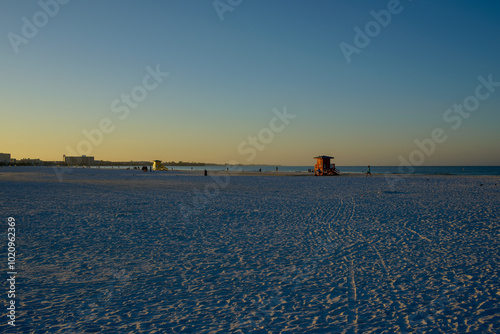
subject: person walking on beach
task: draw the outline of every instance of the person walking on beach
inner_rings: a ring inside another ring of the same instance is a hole
[[[371,169],[369,165],[368,166],[367,165],[368,169],[366,173],[366,177],[371,176],[372,176],[371,171]]]

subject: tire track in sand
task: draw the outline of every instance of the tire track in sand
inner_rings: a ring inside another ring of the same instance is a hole
[[[288,270],[282,273],[278,280],[284,285],[287,283],[291,285],[291,290],[296,290],[307,281],[312,273],[317,270],[318,264],[325,260],[329,259],[332,252],[336,252],[339,244],[339,238],[332,237],[329,233],[331,229],[331,222],[339,213],[343,206],[343,201],[339,200],[340,204],[336,211],[336,206],[331,205],[327,206],[319,206],[309,214],[305,221],[311,225],[314,230],[309,232],[309,240],[312,244],[310,248],[311,252],[310,257],[297,267],[294,266],[294,270]],[[265,300],[260,297],[258,301],[252,301],[256,319],[249,319],[239,317],[236,327],[247,328],[254,330],[261,329],[266,320],[270,319],[274,309],[280,303],[283,296],[279,296],[284,292],[279,287],[268,295]]]
[[[337,255],[333,258],[342,258],[348,267],[348,275],[347,280],[348,284],[347,297],[348,298],[347,305],[348,309],[347,314],[347,325],[349,333],[358,334],[358,308],[357,293],[354,262],[354,255],[366,241],[360,243],[358,239],[352,236],[352,233],[346,233],[342,236],[331,227],[335,225],[344,231],[343,227],[352,232],[350,225],[355,212],[355,204],[353,200],[351,202],[352,205],[346,205],[346,202],[341,198],[339,207],[335,214],[329,217],[323,216],[324,225],[322,229],[329,240],[334,236],[339,242],[340,247],[336,249]],[[325,213],[331,212],[331,209]]]
[[[350,201],[342,201],[343,205],[341,213],[336,215],[328,220],[328,228],[330,233],[334,233],[341,236],[331,228],[334,222],[340,229],[344,228],[348,231],[341,237],[343,246],[338,251],[343,255],[343,259],[348,267],[347,279],[348,287],[348,292],[347,333],[358,333],[359,306],[355,271],[355,254],[364,249],[366,244],[376,256],[385,275],[384,276],[389,287],[388,296],[392,301],[396,300],[396,291],[393,278],[385,261],[382,255],[376,246],[358,230],[353,224],[353,220],[356,210],[356,204],[353,197],[350,195]],[[399,321],[400,326],[409,328]]]
[[[326,249],[326,258],[330,257],[333,251],[337,252],[339,245],[343,244],[342,240],[338,234],[334,232],[331,228],[331,222],[337,217],[344,206],[343,200],[340,198],[339,202],[340,204],[336,211],[335,206],[331,205],[321,207],[321,209],[315,211],[315,217],[311,220],[318,228],[318,233],[312,238],[315,239],[314,243],[319,246],[316,247]],[[332,213],[335,209],[335,213]]]
[[[349,332],[354,334],[358,334],[358,312],[357,291],[355,281],[354,263],[353,258],[353,253],[349,249],[349,261],[345,258],[349,268],[349,276],[348,280],[349,284],[348,297],[348,305],[349,311],[348,315],[347,320],[349,327]],[[351,208],[351,213],[349,217],[346,222],[346,226],[350,231],[351,229],[350,225],[355,212],[355,205],[354,201],[351,196],[352,205]]]
[[[380,253],[377,247],[360,232],[355,229],[349,224],[351,220],[350,219],[347,225],[350,231],[354,233],[366,243],[369,244],[368,245],[377,256],[382,267],[385,273],[387,283],[390,288],[386,290],[387,296],[396,307],[398,310],[397,315],[395,319],[398,325],[400,330],[407,332],[411,331],[411,327],[409,323],[407,318],[402,318],[400,317],[402,309],[404,306],[397,302],[399,293],[397,288],[395,287],[394,282],[402,275],[396,275],[393,278],[384,259]],[[355,205],[354,198],[350,195],[352,201],[353,209],[353,215]],[[421,238],[430,242],[430,240],[424,237],[419,235]],[[412,232],[419,234],[413,231]]]
[[[386,264],[383,258],[377,248],[371,241],[364,237],[364,235],[360,232],[355,229],[351,226],[349,225],[350,220],[347,224],[348,229],[350,230],[357,235],[366,243],[367,243],[372,250],[377,256],[378,257],[382,267],[383,267],[388,280],[388,281],[392,283],[392,279],[390,273]],[[351,195],[351,200],[353,204],[353,215],[354,213],[354,200],[352,196]],[[352,214],[351,217],[352,219]]]
[[[422,239],[427,241],[431,243],[434,243],[431,240],[423,236],[417,232],[411,229],[406,226],[407,222],[404,222],[403,224],[403,228],[409,231],[410,232],[415,234]]]
[[[357,291],[355,281],[354,267],[352,255],[349,255],[349,261],[345,256],[344,258],[347,263],[349,263],[349,276],[348,281],[349,285],[348,292],[348,304],[349,310],[347,320],[349,327],[349,332],[354,334],[358,333],[358,318],[357,295]]]

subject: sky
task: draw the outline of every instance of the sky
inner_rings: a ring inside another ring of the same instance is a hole
[[[62,160],[63,155],[87,155],[99,160],[126,161],[134,160],[195,161],[218,163],[313,165],[315,155],[332,155],[337,165],[500,165],[500,5],[499,1],[405,0],[398,1],[260,0],[139,1],[125,0],[51,0],[31,1],[1,0],[0,5],[0,116],[0,151],[18,159]]]

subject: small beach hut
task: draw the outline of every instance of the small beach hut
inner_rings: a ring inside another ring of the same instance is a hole
[[[162,168],[164,168],[161,163],[163,161],[159,160],[154,160],[153,163],[153,170],[157,171],[158,170],[162,170]]]
[[[317,161],[315,165],[314,174],[315,176],[322,175],[338,175],[341,173],[336,169],[335,164],[331,164],[331,159],[333,159],[333,157],[322,155],[323,156],[318,156],[313,158]]]

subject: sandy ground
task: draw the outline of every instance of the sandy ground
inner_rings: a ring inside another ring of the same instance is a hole
[[[500,203],[500,177],[413,176],[401,178],[391,186],[385,177],[296,177],[294,173],[281,177],[245,175],[231,176],[220,174],[205,177],[195,172],[144,173],[131,170],[74,169],[61,175],[62,183],[51,168],[2,168],[0,172],[0,208],[3,234],[7,235],[7,216],[16,218],[17,262],[16,329],[9,328],[6,317],[0,324],[0,331],[23,333],[75,333],[98,332],[133,333],[464,333],[500,333],[499,229]],[[7,241],[4,237],[0,254],[6,263]],[[7,307],[7,291],[1,301]]]

